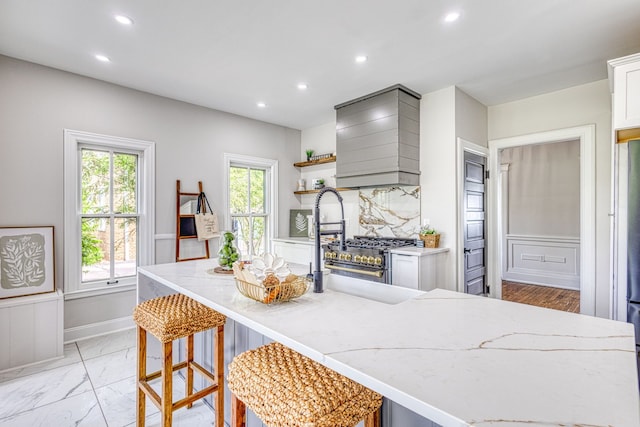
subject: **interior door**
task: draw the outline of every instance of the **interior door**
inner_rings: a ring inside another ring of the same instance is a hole
[[[464,292],[476,295],[488,295],[489,287],[486,281],[486,264],[485,237],[486,233],[485,214],[486,199],[485,194],[486,164],[486,158],[466,151],[464,155],[464,248]]]

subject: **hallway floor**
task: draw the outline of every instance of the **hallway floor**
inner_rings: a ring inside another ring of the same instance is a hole
[[[64,349],[64,359],[0,373],[0,426],[25,427],[107,426],[112,427],[135,426],[136,412],[136,338],[134,329],[67,344]],[[213,412],[199,400],[191,409],[182,408],[174,413],[174,426],[213,426]],[[160,415],[156,407],[147,399],[146,426],[161,426]],[[184,396],[184,382],[176,375],[174,379],[174,399]],[[149,361],[147,370],[158,370],[160,365],[157,359],[155,364]]]
[[[507,281],[502,281],[502,300],[509,301],[576,313],[580,313],[580,291],[569,290],[551,287],[526,284]]]

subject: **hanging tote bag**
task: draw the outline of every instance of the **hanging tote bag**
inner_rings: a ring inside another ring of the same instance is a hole
[[[204,192],[201,192],[198,198],[197,210],[195,216],[195,225],[198,241],[203,241],[219,236],[219,227],[217,215],[211,208]],[[208,206],[208,212],[206,211]]]

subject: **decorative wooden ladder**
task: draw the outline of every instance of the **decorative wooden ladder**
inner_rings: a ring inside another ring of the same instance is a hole
[[[181,206],[184,204],[181,197],[196,197],[196,201],[203,191],[203,186],[201,181],[198,182],[198,186],[199,192],[181,192],[181,181],[177,179],[176,190],[176,262],[187,261],[201,259],[208,259],[210,255],[209,248],[209,244],[208,240],[204,240],[205,256],[186,258],[180,258],[181,241],[189,239],[197,239],[197,236],[195,226],[195,214],[193,213],[185,214],[181,213]],[[201,212],[206,212],[206,206],[201,206]]]

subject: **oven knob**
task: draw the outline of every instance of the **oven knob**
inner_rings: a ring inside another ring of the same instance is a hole
[[[354,261],[358,263],[361,262],[362,262],[362,256],[360,255],[355,255],[354,260]]]
[[[375,264],[377,265],[381,265],[382,263],[382,258],[380,257],[376,257],[374,261]]]
[[[345,260],[347,261],[351,261],[352,257],[352,255],[348,253],[346,254],[345,255]]]
[[[369,264],[373,264],[375,260],[373,256],[369,256],[367,259],[367,261]]]
[[[336,259],[337,258],[337,254],[336,252],[332,252],[331,255],[332,259]]]
[[[338,257],[339,259],[339,260],[343,261],[345,259],[345,255],[344,253],[340,253]]]

